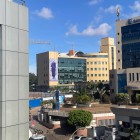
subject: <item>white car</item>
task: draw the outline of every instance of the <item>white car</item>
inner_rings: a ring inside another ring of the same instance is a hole
[[[29,140],[46,140],[45,136],[43,135],[37,135],[30,137]]]
[[[73,140],[87,140],[87,137],[83,136],[75,136]]]

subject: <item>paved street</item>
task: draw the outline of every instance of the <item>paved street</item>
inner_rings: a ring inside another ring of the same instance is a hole
[[[65,136],[64,131],[60,129],[55,130],[51,129],[49,129],[44,126],[34,119],[35,124],[34,128],[36,128],[43,131],[43,134],[46,136],[47,140],[68,140],[69,138],[69,136]],[[31,110],[31,115],[36,116],[37,115],[37,111],[41,108],[38,107]]]

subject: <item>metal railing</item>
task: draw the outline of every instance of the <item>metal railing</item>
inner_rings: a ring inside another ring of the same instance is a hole
[[[25,0],[10,0],[8,1],[12,1],[24,6],[25,6],[26,3]]]

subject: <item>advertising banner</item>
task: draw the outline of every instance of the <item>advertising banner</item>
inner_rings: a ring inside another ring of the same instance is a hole
[[[50,74],[49,77],[50,81],[58,81],[58,64],[57,59],[50,59],[50,64],[49,62],[50,66],[49,64],[49,70]]]

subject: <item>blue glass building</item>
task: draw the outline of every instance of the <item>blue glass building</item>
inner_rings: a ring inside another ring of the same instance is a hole
[[[75,82],[85,82],[86,80],[86,59],[82,58],[66,58],[62,57],[64,58],[59,57],[58,60],[58,78],[59,84],[71,84]]]
[[[122,67],[123,69],[130,68],[140,67],[140,23],[136,23],[138,24],[131,24],[126,26],[122,26],[121,28],[122,40]]]

